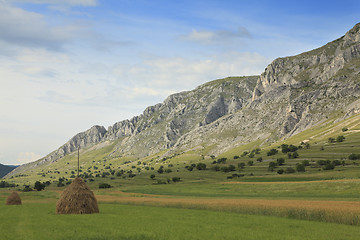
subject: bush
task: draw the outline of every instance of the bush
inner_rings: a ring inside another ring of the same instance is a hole
[[[262,157],[259,157],[259,159],[258,157],[256,161],[258,162],[262,162],[263,161]]]
[[[180,181],[180,177],[173,177],[172,180],[174,182],[179,182]]]
[[[338,136],[336,139],[337,142],[343,142],[345,139],[345,137],[341,135],[342,136]]]
[[[276,162],[269,162],[268,170],[271,171],[273,171],[276,167],[277,166]]]
[[[36,181],[34,185],[34,189],[38,190],[36,191],[40,191],[44,189],[45,189],[45,184],[40,182],[41,181]]]
[[[309,160],[303,160],[302,163],[304,166],[310,166],[310,164]]]
[[[152,180],[156,177],[155,174],[151,174],[150,177]]]
[[[279,174],[283,174],[284,172],[284,170],[282,169],[280,169],[276,172]]]
[[[167,173],[171,173],[172,171],[172,169],[166,169],[165,172]]]
[[[232,158],[234,159],[238,159],[239,157],[240,156],[236,155]]]
[[[217,160],[217,163],[221,163],[225,164],[227,160],[227,158],[221,158]],[[235,157],[234,158],[235,160]]]
[[[100,183],[99,186],[99,188],[111,188],[111,185],[107,183]]]
[[[12,184],[5,181],[1,181],[0,184],[0,188],[6,188],[15,187],[15,184]]]
[[[348,129],[349,128],[345,127],[343,128],[342,129],[343,133],[344,132],[348,131]]]
[[[271,156],[277,154],[278,152],[278,150],[276,149],[272,149],[267,152],[267,156]]]
[[[331,163],[326,164],[322,169],[325,170],[332,170],[336,167]]]
[[[285,159],[283,158],[278,158],[277,161],[277,165],[280,166],[284,164],[285,163]]]
[[[210,169],[214,171],[219,171],[220,170],[220,166],[219,165],[215,165],[210,168]]]
[[[241,162],[239,164],[238,162],[238,167],[239,169],[243,169],[245,167],[245,163]]]
[[[328,139],[328,143],[334,143],[335,142],[335,138],[331,137],[329,138]]]
[[[288,174],[295,173],[295,169],[291,168],[293,167],[288,167],[285,171],[285,173],[290,173]]]
[[[299,172],[305,172],[305,166],[302,164],[297,163],[296,166],[296,171]]]
[[[356,160],[360,159],[360,154],[357,154],[353,153],[349,155],[348,158],[350,160]]]
[[[201,170],[206,170],[206,164],[202,163],[198,163],[196,166],[196,169]]]
[[[255,162],[251,161],[248,161],[248,166],[253,166],[253,163]]]

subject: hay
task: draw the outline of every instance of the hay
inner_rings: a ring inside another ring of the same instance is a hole
[[[8,197],[6,201],[6,205],[21,205],[22,203],[21,199],[17,192],[16,193],[15,191],[11,193]]]
[[[81,178],[75,178],[72,182],[64,191],[61,195],[59,200],[57,201],[56,208],[56,214],[84,214],[99,213],[97,201],[92,191],[86,185]]]

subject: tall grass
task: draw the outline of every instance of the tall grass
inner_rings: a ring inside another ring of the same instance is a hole
[[[221,212],[227,212],[271,216],[284,217],[294,219],[317,221],[351,225],[360,225],[360,203],[355,201],[321,201],[299,200],[275,200],[253,199],[220,199],[198,198],[167,198],[155,197],[157,198],[143,196],[139,197],[125,196],[104,196],[98,196],[98,200],[105,202],[114,202],[132,205],[140,205],[164,207],[170,207],[190,209],[213,210]]]

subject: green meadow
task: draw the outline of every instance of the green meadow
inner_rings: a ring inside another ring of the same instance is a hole
[[[29,240],[53,239],[66,240],[112,239],[127,240],[165,240],[202,239],[206,240],[243,239],[251,240],[266,239],[270,240],[274,239],[325,240],[333,239],[340,240],[346,240],[357,239],[360,234],[360,228],[355,226],[298,220],[267,216],[247,215],[235,213],[213,211],[144,206],[136,206],[117,204],[100,204],[100,213],[88,215],[55,215],[55,202],[50,203],[31,203],[18,206],[0,206],[1,216],[1,239],[14,240],[24,239]]]

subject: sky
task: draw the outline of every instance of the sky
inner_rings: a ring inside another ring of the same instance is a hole
[[[360,0],[327,1],[305,0],[300,1],[222,0],[62,0],[0,0],[0,163],[17,165],[37,160],[60,147],[76,134],[86,130],[95,125],[110,126],[119,121],[140,115],[147,106],[163,102],[168,95],[193,89],[209,81],[230,76],[259,75],[274,58],[294,55],[319,47],[342,36],[360,21]]]

